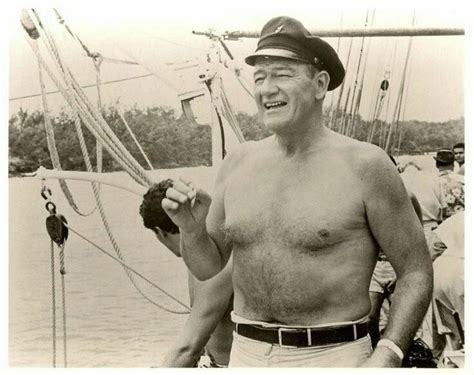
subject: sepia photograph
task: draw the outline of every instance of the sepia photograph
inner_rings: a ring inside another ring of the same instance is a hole
[[[443,8],[425,8],[407,3],[399,7],[332,4],[332,8],[300,2],[274,5],[206,2],[146,6],[139,2],[116,6],[74,2],[9,8],[7,25],[8,147],[8,229],[7,346],[8,368],[391,368],[469,369],[473,355],[465,350],[465,327],[472,325],[465,302],[465,190],[465,146],[469,116],[466,112],[468,8],[446,3]]]

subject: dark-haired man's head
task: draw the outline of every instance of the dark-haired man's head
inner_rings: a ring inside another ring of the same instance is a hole
[[[456,143],[453,147],[453,151],[455,159],[458,162],[459,166],[465,165],[464,164],[464,160],[465,156],[464,154],[465,150],[465,146],[464,142],[459,142],[461,143]]]
[[[454,160],[455,162],[454,154],[452,150],[447,148],[443,148],[438,150],[436,156],[434,157],[436,164],[436,166],[440,172],[447,170],[453,170],[454,166]]]

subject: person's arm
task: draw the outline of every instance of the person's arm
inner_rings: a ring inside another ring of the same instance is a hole
[[[408,194],[413,207],[420,223],[422,223],[423,222],[421,205],[416,197],[412,192],[408,191]]]
[[[442,255],[444,251],[446,251],[447,247],[445,243],[440,239],[436,233],[435,231],[432,235],[432,239],[430,242],[429,246],[429,250],[432,262],[434,262],[438,257]]]
[[[433,283],[433,270],[422,227],[415,213],[399,175],[389,160],[380,149],[372,149],[370,160],[366,165],[363,179],[366,183],[365,198],[366,212],[371,232],[392,265],[397,276],[397,286],[393,295],[389,321],[382,338],[390,340],[406,353],[412,339],[423,319],[431,300]],[[382,346],[377,346],[365,365],[368,367],[396,367],[401,365],[401,361],[392,349]]]
[[[205,346],[216,327],[222,319],[228,308],[233,293],[231,271],[232,273],[232,267],[230,260],[226,267],[218,274],[211,279],[203,282],[194,279],[194,302],[189,316],[182,331],[173,347],[166,356],[161,367],[194,367],[201,355]]]
[[[180,227],[181,239],[181,254],[188,268],[197,279],[202,281],[211,278],[224,268],[231,254],[231,246],[227,243],[224,230],[225,222],[224,196],[226,185],[226,180],[236,167],[246,148],[241,145],[237,152],[228,155],[224,160],[217,176],[211,203],[209,199],[202,195],[200,190],[196,189],[192,182],[183,180],[174,183],[173,188],[169,188],[166,193],[167,198],[162,200],[162,206],[176,225]]]
[[[445,186],[441,179],[439,178],[437,179],[438,185],[438,194],[439,203],[441,208],[440,217],[438,220],[438,224],[440,224],[444,221],[447,216],[448,205],[446,199],[446,195]]]

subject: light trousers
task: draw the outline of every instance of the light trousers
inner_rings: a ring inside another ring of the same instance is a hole
[[[355,341],[346,343],[323,346],[305,347],[300,348],[294,347],[283,347],[276,344],[271,344],[254,340],[241,336],[234,332],[234,339],[230,356],[229,367],[341,367],[358,367],[372,354],[372,347],[370,338],[368,335]]]

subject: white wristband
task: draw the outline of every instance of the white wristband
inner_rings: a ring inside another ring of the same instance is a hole
[[[388,339],[385,338],[378,341],[377,346],[382,346],[387,348],[393,351],[400,359],[401,360],[403,360],[404,356],[403,352],[402,351],[398,345],[397,345],[392,341]]]

